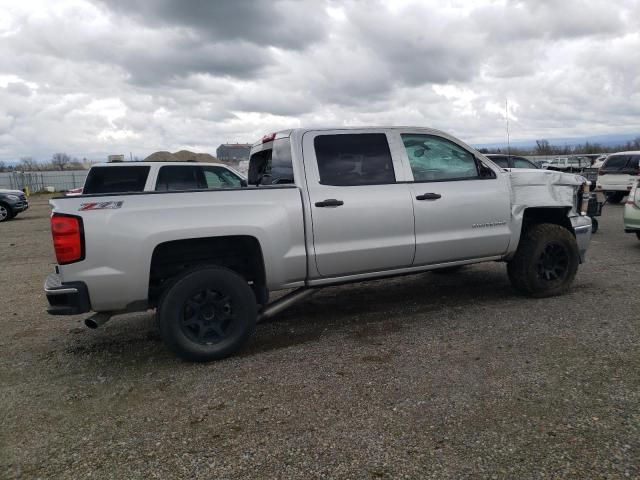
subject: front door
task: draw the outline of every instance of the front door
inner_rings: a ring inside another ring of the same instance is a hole
[[[415,215],[416,250],[414,265],[425,265],[502,255],[506,252],[510,238],[510,192],[506,175],[500,175],[480,163],[470,151],[452,140],[433,134],[405,132],[400,135],[413,177],[410,186]]]
[[[396,183],[395,171],[400,171],[401,161],[392,159],[387,136],[384,130],[368,130],[364,131],[352,130],[341,130],[309,132],[303,136],[303,151],[312,219],[313,244],[316,264],[319,274],[324,277],[333,277],[366,272],[381,271],[410,266],[412,262],[415,248],[413,208],[408,184]]]

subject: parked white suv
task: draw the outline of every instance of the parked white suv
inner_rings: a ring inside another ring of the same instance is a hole
[[[181,191],[225,188],[238,188],[246,186],[246,180],[240,173],[226,165],[217,163],[175,162],[119,162],[94,165],[89,172],[83,188],[66,194],[69,196],[138,192],[165,191]]]
[[[604,192],[610,203],[620,203],[632,188],[635,182],[640,176],[640,151],[629,151],[627,152],[621,152],[610,155],[599,170],[598,175],[596,190]]]

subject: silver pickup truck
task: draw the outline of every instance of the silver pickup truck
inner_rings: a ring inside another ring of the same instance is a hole
[[[407,127],[370,128],[294,129],[265,136],[251,150],[248,186],[230,189],[90,195],[52,199],[51,227],[58,266],[45,282],[50,314],[63,315],[95,312],[85,323],[94,328],[119,313],[156,308],[162,338],[171,349],[186,360],[205,361],[231,355],[247,341],[259,319],[272,315],[323,286],[438,269],[453,270],[463,265],[489,261],[507,261],[508,275],[515,290],[537,298],[561,294],[569,288],[590,242],[591,221],[586,215],[589,188],[583,176],[543,170],[503,170],[465,143],[437,130]],[[294,289],[270,304],[269,291]]]

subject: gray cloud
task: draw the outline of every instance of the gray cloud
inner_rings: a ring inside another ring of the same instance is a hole
[[[230,1],[188,0],[179,1],[167,0],[156,0],[151,2],[144,0],[99,0],[109,11],[132,18],[142,24],[173,28],[178,27],[186,27],[194,30],[201,36],[214,41],[240,41],[292,49],[299,49],[324,38],[326,13],[321,2],[315,9],[312,2],[286,1],[238,0]]]
[[[639,0],[545,1],[479,1],[470,6],[456,2],[443,3],[435,0],[391,2],[347,0],[265,2],[259,1],[83,1],[31,4],[26,0],[7,6],[9,22],[0,25],[0,160],[13,160],[26,155],[47,160],[54,151],[66,151],[74,156],[101,159],[108,153],[132,152],[140,157],[156,150],[197,149],[211,152],[222,141],[253,141],[268,131],[305,125],[415,124],[445,129],[469,142],[487,142],[504,139],[504,100],[510,100],[512,138],[533,138],[640,132],[640,66],[636,60],[640,46],[636,23],[640,10]]]

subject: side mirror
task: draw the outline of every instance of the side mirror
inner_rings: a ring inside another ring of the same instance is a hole
[[[479,175],[481,179],[494,179],[497,177],[496,176],[495,172],[481,161],[477,159],[479,166]]]
[[[247,180],[243,179],[240,179],[240,186],[243,187],[248,187],[248,183]]]

